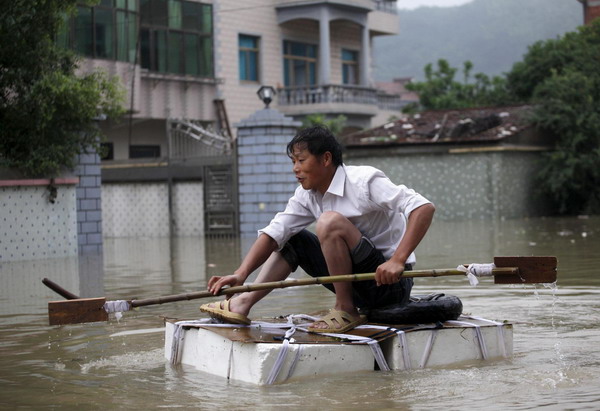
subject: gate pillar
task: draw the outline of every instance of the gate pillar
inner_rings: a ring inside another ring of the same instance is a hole
[[[240,236],[245,237],[252,237],[257,235],[257,230],[266,227],[276,212],[283,210],[297,185],[292,170],[291,162],[286,153],[287,143],[292,139],[301,123],[294,120],[271,108],[264,108],[237,124],[237,147]]]

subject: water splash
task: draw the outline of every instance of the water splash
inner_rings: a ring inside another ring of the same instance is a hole
[[[102,369],[115,370],[113,371],[121,372],[132,371],[137,372],[141,370],[149,370],[159,366],[164,365],[163,348],[151,350],[150,351],[138,352],[112,356],[91,361],[81,365],[81,370],[82,374],[86,374],[93,370]]]

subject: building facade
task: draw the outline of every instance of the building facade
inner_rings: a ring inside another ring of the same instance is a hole
[[[95,7],[81,5],[61,41],[86,57],[80,69],[86,72],[101,69],[119,77],[126,91],[127,114],[119,123],[107,122],[102,125],[107,137],[105,161],[133,163],[168,157],[169,151],[167,133],[168,119],[184,119],[221,134],[235,134],[235,124],[264,106],[255,93],[261,85],[274,86],[278,93],[271,106],[299,121],[309,114],[346,115],[348,128],[359,129],[379,125],[401,109],[400,99],[377,91],[371,78],[371,42],[375,36],[398,33],[399,24],[395,0],[325,0],[321,1],[271,0],[103,0]]]
[[[595,19],[600,17],[600,0],[578,0],[583,4],[584,16],[584,24],[589,24]]]
[[[348,131],[376,126],[399,114],[403,103],[400,98],[377,90],[371,78],[371,43],[375,36],[398,33],[399,24],[395,0],[164,0],[102,0],[95,6],[80,4],[59,40],[83,56],[81,72],[102,70],[119,78],[126,92],[127,114],[118,121],[110,120],[100,123],[106,137],[101,167],[102,193],[102,235],[106,237],[235,234],[238,230],[237,161],[234,150],[236,126],[265,106],[256,94],[261,86],[271,86],[278,92],[270,105],[295,122],[315,113],[333,118],[344,114]]]

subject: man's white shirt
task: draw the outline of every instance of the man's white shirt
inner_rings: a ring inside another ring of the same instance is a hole
[[[383,254],[386,259],[390,259],[398,246],[405,232],[408,218],[413,210],[430,202],[412,189],[402,185],[395,185],[381,170],[368,166],[352,166],[340,165],[337,169],[328,190],[322,195],[315,190],[306,190],[299,186],[289,201],[284,211],[276,214],[268,226],[258,231],[259,235],[263,233],[273,238],[280,248],[294,235],[311,224],[327,211],[335,211],[349,219],[365,237],[369,239]],[[415,264],[416,260],[413,252],[405,263]]]

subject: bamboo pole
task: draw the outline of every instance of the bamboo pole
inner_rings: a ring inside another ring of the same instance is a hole
[[[153,305],[211,297],[222,295],[228,295],[245,292],[276,289],[317,284],[328,284],[338,282],[347,282],[371,280],[375,279],[375,273],[367,273],[363,274],[354,274],[293,279],[271,282],[247,284],[238,286],[224,288],[216,294],[206,291],[194,292],[130,301],[131,308]],[[457,276],[456,275],[464,276],[465,272],[455,269],[441,269],[437,270],[421,270],[407,271],[403,273],[403,277],[411,278],[426,277]],[[518,273],[519,269],[515,267],[493,268],[493,275],[514,275]]]

